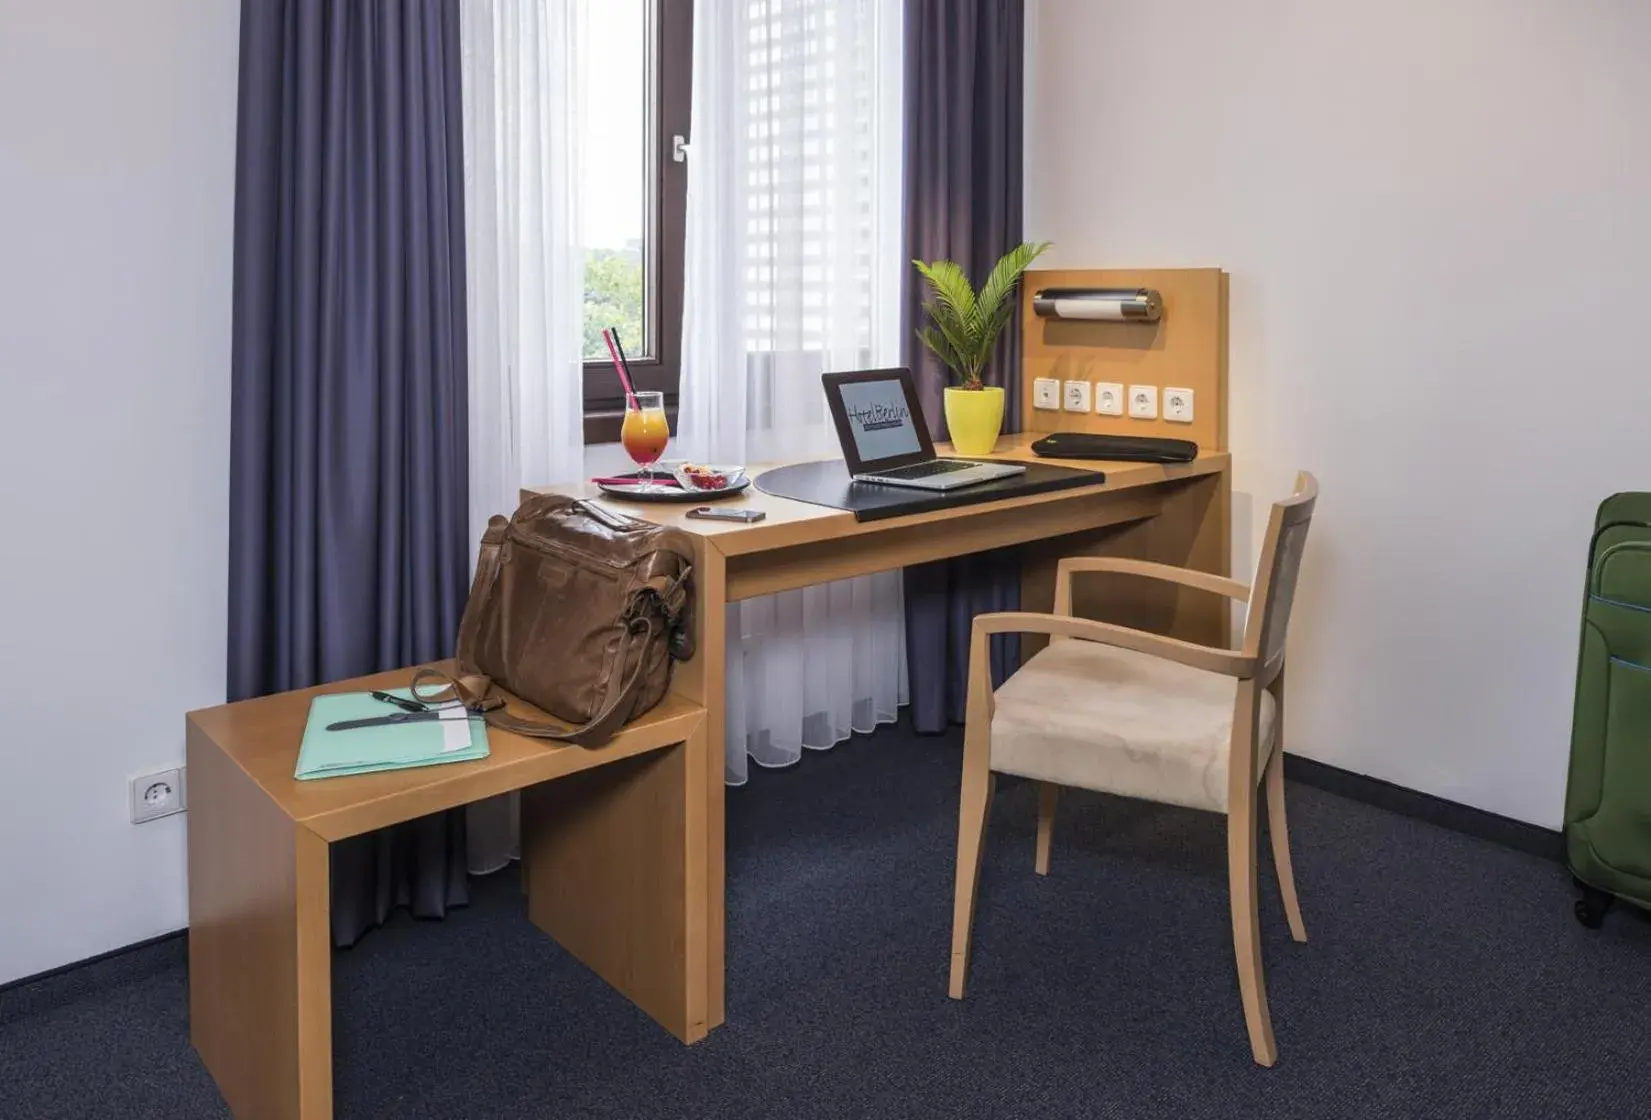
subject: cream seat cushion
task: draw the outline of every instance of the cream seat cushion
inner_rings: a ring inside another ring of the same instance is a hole
[[[1150,655],[1078,639],[1059,639],[1035,655],[998,689],[991,727],[990,769],[1044,781],[1219,812],[1227,811],[1230,740],[1238,680]],[[1270,751],[1275,720],[1275,699],[1265,691],[1260,700],[1258,775]]]

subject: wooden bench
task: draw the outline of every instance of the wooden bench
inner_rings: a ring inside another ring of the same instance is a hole
[[[236,1116],[324,1118],[332,1116],[332,1040],[329,846],[336,841],[505,792],[522,791],[522,873],[531,921],[680,1039],[692,1043],[707,1033],[707,789],[710,760],[702,708],[674,694],[599,749],[563,747],[489,729],[489,759],[299,783],[292,776],[312,696],[322,693],[405,686],[412,671],[402,670],[193,712],[187,716],[190,1012],[192,1041]],[[544,718],[529,705],[511,702],[516,713]]]

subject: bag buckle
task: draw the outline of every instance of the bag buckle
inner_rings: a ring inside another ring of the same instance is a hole
[[[642,618],[651,613],[665,614],[663,602],[658,592],[650,587],[644,587],[637,591],[629,600],[621,617],[622,621],[629,622],[635,619]]]

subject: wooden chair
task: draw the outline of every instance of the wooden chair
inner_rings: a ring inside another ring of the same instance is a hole
[[[1084,557],[1064,559],[1058,566],[1054,613],[995,613],[973,619],[957,862],[950,995],[963,997],[982,847],[997,772],[1019,775],[1040,782],[1036,871],[1047,875],[1058,787],[1066,785],[1227,813],[1230,904],[1240,992],[1254,1059],[1267,1067],[1277,1059],[1262,970],[1257,909],[1257,786],[1266,782],[1271,846],[1289,926],[1296,942],[1306,941],[1293,875],[1285,816],[1282,739],[1286,634],[1302,553],[1318,491],[1315,479],[1303,471],[1291,497],[1273,506],[1254,590],[1225,577],[1143,561]],[[1076,573],[1097,571],[1126,573],[1169,581],[1251,603],[1241,650],[1218,649],[1125,627],[1071,616],[1071,580]],[[1002,632],[1043,633],[1052,639],[993,694],[989,681],[988,638]]]

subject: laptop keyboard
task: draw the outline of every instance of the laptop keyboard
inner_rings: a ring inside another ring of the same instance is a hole
[[[879,476],[906,479],[918,479],[947,474],[976,467],[977,463],[952,460],[936,459],[890,470],[876,471]]]

